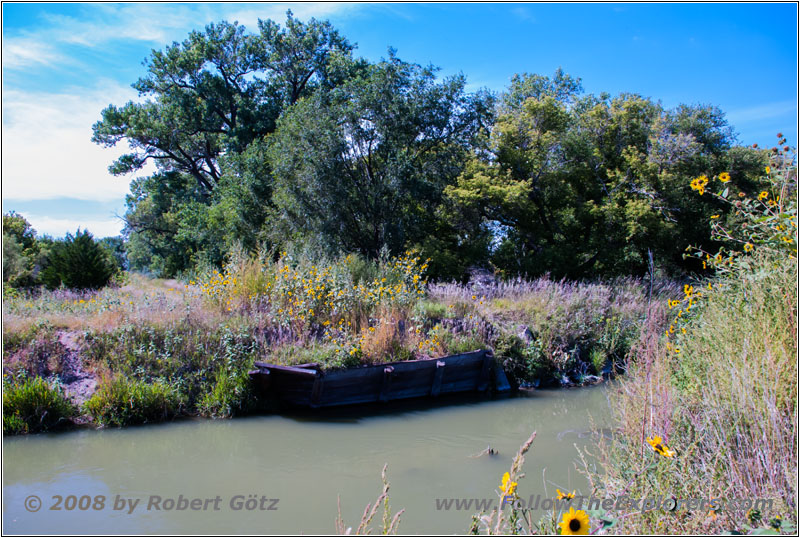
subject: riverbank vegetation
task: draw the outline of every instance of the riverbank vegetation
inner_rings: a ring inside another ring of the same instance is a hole
[[[68,394],[82,377],[75,369],[75,356],[99,381],[98,389],[82,410],[101,424],[122,424],[162,420],[181,415],[224,417],[259,410],[258,398],[251,390],[247,373],[256,359],[286,365],[314,362],[326,370],[416,358],[436,357],[484,348],[493,349],[503,367],[521,383],[532,387],[589,383],[622,368],[624,358],[637,338],[649,310],[667,310],[663,299],[679,289],[666,281],[650,284],[634,278],[578,283],[548,279],[499,281],[487,274],[467,284],[431,284],[425,280],[426,261],[412,253],[372,262],[353,255],[326,262],[283,252],[276,263],[268,255],[259,260],[246,257],[235,258],[221,271],[212,270],[184,283],[130,276],[125,285],[93,291],[43,290],[23,292],[7,298],[4,305],[4,372],[14,378],[43,378],[64,383]],[[80,403],[90,394],[75,394]]]
[[[751,199],[723,174],[712,186],[708,177],[697,182],[737,210],[729,221],[721,223],[711,216],[712,233],[730,239],[729,248],[714,254],[698,250],[690,253],[717,267],[716,275],[684,288],[683,293],[669,300],[669,315],[664,323],[650,323],[632,352],[627,374],[616,387],[612,401],[621,429],[613,441],[599,444],[600,467],[589,474],[595,494],[613,496],[685,498],[773,500],[768,510],[754,506],[736,510],[715,507],[674,513],[655,510],[619,518],[619,532],[664,533],[745,533],[772,528],[794,533],[797,525],[797,309],[796,162],[788,147],[775,149],[764,175],[768,187]]]

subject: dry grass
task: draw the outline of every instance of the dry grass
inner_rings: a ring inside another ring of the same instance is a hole
[[[642,338],[627,377],[619,384],[617,397],[612,399],[622,431],[614,442],[600,446],[604,470],[590,473],[595,492],[604,495],[699,497],[729,499],[775,499],[774,506],[756,521],[754,513],[729,511],[653,512],[631,514],[620,521],[620,532],[655,533],[717,533],[765,527],[769,519],[778,516],[794,524],[797,520],[797,268],[795,259],[765,255],[753,259],[758,270],[740,268],[718,282],[707,294],[699,312],[676,328],[675,335],[665,339],[662,326],[655,319]],[[673,460],[653,453],[644,439],[657,435],[678,454]]]

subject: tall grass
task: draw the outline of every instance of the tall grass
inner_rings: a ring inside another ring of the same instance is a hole
[[[77,410],[65,397],[63,393],[58,387],[39,377],[12,378],[11,376],[3,376],[3,434],[10,434],[31,433],[51,430],[71,423],[70,418],[77,414]]]
[[[651,323],[644,332],[627,379],[620,384],[614,404],[621,427],[618,438],[599,446],[603,468],[589,472],[595,491],[605,495],[658,496],[689,498],[724,499],[728,504],[693,511],[631,513],[620,519],[621,531],[644,533],[762,533],[779,529],[793,534],[797,527],[797,425],[797,173],[795,152],[789,146],[772,148],[759,196],[750,198],[733,184],[729,173],[717,175],[720,191],[709,195],[735,208],[733,218],[721,223],[718,214],[710,217],[712,237],[725,243],[716,255],[696,248],[694,253],[705,267],[715,267],[717,278],[684,287],[682,298],[667,300],[673,316],[665,332],[662,324]],[[771,506],[748,509],[747,502],[733,507],[728,502],[735,499],[770,499]],[[690,187],[702,196],[711,180],[703,175],[692,181]],[[786,141],[778,134],[780,145]]]
[[[164,421],[179,415],[181,404],[181,396],[175,388],[159,380],[150,383],[118,377],[103,382],[96,393],[84,404],[87,411],[97,423],[107,426],[120,426]]]
[[[766,513],[739,511],[646,512],[621,519],[619,532],[656,533],[720,533],[726,531],[745,532],[779,516],[796,524],[797,498],[797,260],[763,251],[705,289],[705,300],[695,311],[694,316],[677,329],[674,343],[663,337],[663,325],[653,321],[635,351],[636,358],[612,400],[620,426],[619,436],[612,442],[601,445],[602,469],[589,474],[596,492],[608,496],[628,495],[634,497],[666,496],[732,499],[775,499],[772,509]],[[646,438],[658,436],[678,455],[668,459],[650,450]]]

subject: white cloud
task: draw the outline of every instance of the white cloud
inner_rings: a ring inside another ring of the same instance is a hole
[[[105,83],[98,90],[86,91],[77,89],[61,93],[25,92],[17,90],[5,90],[3,102],[3,121],[2,170],[4,198],[30,200],[68,197],[89,200],[105,201],[122,198],[127,193],[131,177],[118,177],[108,174],[108,166],[127,149],[124,142],[118,147],[108,149],[91,142],[92,124],[99,120],[101,110],[110,103],[119,104],[138,98],[134,90],[112,83]]]
[[[121,199],[128,191],[131,177],[113,177],[108,172],[108,166],[127,149],[125,140],[113,148],[104,148],[91,142],[91,127],[100,117],[100,111],[110,103],[119,105],[139,98],[133,89],[115,82],[93,82],[92,88],[57,88],[49,92],[30,92],[19,86],[4,86],[2,110],[2,169],[4,198],[31,200],[65,197],[103,201]],[[159,48],[175,40],[184,39],[190,30],[201,28],[211,21],[238,20],[252,32],[257,31],[257,18],[271,18],[283,23],[286,10],[291,9],[296,17],[305,20],[313,16],[320,18],[361,9],[358,4],[319,3],[297,4],[181,4],[137,3],[133,4],[100,4],[84,5],[79,16],[45,15],[43,24],[8,35],[4,32],[3,69],[29,69],[36,67],[51,70],[54,64],[69,63],[84,67],[80,48],[108,47],[121,40],[148,42]],[[140,175],[151,174],[155,167],[148,166]]]
[[[26,38],[16,38],[4,37],[4,41],[2,49],[2,58],[3,68],[17,69],[29,67],[36,64],[48,66],[63,61],[64,57],[59,53],[48,43],[34,39]]]
[[[196,16],[190,6],[135,3],[137,4],[97,4],[91,7],[85,6],[85,16],[78,17],[61,15],[46,15],[45,19],[50,25],[37,33],[42,37],[61,43],[82,45],[91,47],[111,41],[122,40],[131,40],[160,43],[164,45],[173,40],[170,36],[179,31],[185,34],[185,29],[196,24]]]
[[[74,234],[78,228],[89,231],[96,238],[119,236],[125,223],[120,219],[113,217],[106,219],[57,218],[32,214],[24,214],[25,217],[36,231],[38,236],[49,235],[56,238],[64,237],[66,233]]]
[[[160,46],[184,39],[190,30],[200,30],[207,24],[225,19],[231,22],[235,20],[242,24],[251,32],[256,32],[258,19],[272,19],[280,23],[285,21],[286,10],[291,9],[295,17],[305,21],[312,17],[323,18],[355,12],[365,5],[354,3],[317,2],[313,3],[217,4],[134,3],[130,4],[94,4],[84,7],[85,11],[79,17],[56,14],[44,15],[45,24],[34,31],[24,31],[18,35],[4,36],[3,62],[7,62],[5,49],[9,49],[9,68],[21,67],[32,62],[49,63],[54,60],[53,45],[66,44],[94,47],[113,41],[124,40],[144,41]]]

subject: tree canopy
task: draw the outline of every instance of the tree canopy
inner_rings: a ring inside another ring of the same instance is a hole
[[[610,276],[644,272],[650,254],[669,272],[693,269],[680,256],[687,243],[712,245],[702,219],[727,210],[706,197],[690,196],[689,184],[695,176],[729,171],[741,186],[753,188],[765,155],[756,149],[739,147],[722,111],[711,105],[682,105],[668,109],[650,98],[634,94],[585,94],[580,80],[559,69],[551,76],[524,73],[513,76],[509,88],[498,95],[486,90],[468,92],[464,75],[438,79],[436,68],[405,62],[390,48],[387,58],[374,63],[354,56],[355,47],[327,22],[298,20],[289,12],[284,25],[262,20],[253,34],[237,23],[220,22],[190,34],[186,40],[152,52],[146,62],[147,74],[133,84],[141,96],[137,102],[108,106],[94,127],[93,141],[109,147],[125,141],[131,149],[109,167],[117,175],[139,171],[148,160],[156,162],[157,172],[134,180],[127,201],[126,251],[132,268],[172,276],[204,266],[220,266],[231,249],[273,250],[300,243],[328,253],[355,252],[372,257],[416,247],[431,259],[430,268],[435,278],[461,278],[477,266],[507,275]]]

